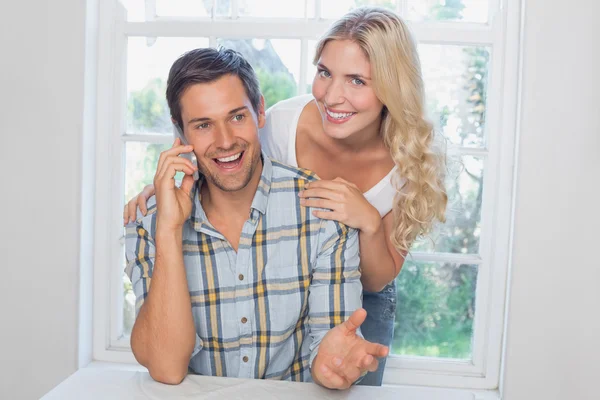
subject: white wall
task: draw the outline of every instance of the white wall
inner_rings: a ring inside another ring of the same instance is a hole
[[[83,99],[85,2],[77,0],[45,1],[22,0],[18,1],[3,1],[0,10],[0,290],[0,399],[36,399],[74,371],[77,364],[77,303],[78,291],[81,142]]]
[[[594,0],[550,1],[526,0],[522,112],[515,231],[515,241],[510,300],[504,394],[506,400],[583,400],[600,398],[600,237],[600,77],[600,2]]]

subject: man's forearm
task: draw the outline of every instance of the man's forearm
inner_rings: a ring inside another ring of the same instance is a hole
[[[156,255],[150,289],[137,317],[132,333],[131,342],[133,352],[137,360],[143,365],[148,368],[151,375],[155,380],[165,383],[177,384],[185,377],[189,360],[195,345],[195,330],[185,270],[183,262],[182,241],[182,233],[162,232],[158,230],[155,237]]]

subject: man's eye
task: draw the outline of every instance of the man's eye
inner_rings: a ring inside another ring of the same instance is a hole
[[[238,114],[233,117],[233,120],[236,122],[240,122],[244,119],[244,115],[242,114]]]
[[[208,123],[203,123],[199,125],[198,124],[197,129],[206,129],[211,125]]]

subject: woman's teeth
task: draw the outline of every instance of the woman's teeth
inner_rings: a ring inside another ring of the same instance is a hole
[[[326,110],[327,114],[331,117],[335,119],[342,119],[347,118],[355,114],[355,113],[352,112],[348,113],[335,113],[328,110]]]
[[[242,153],[240,151],[240,153],[227,157],[221,158],[217,158],[218,161],[223,163],[227,162],[231,162],[236,160],[240,157]]]

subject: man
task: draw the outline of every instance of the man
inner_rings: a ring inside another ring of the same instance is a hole
[[[168,78],[167,97],[173,122],[181,131],[188,145],[182,145],[178,138],[172,148],[161,153],[154,181],[156,195],[147,215],[127,227],[127,268],[137,299],[137,318],[131,335],[131,346],[136,359],[147,368],[154,380],[175,385],[183,380],[188,370],[205,375],[313,381],[330,388],[347,388],[365,373],[377,369],[377,357],[387,356],[386,346],[367,342],[356,331],[367,315],[362,309],[357,232],[337,222],[318,219],[299,203],[298,193],[307,183],[317,178],[309,172],[282,165],[261,154],[257,130],[265,124],[264,102],[253,69],[239,54],[231,50],[197,49],[185,54],[173,64]],[[173,178],[178,171],[186,174],[178,188]],[[178,155],[194,152],[196,163]],[[201,178],[196,182],[192,176],[199,170]]]

